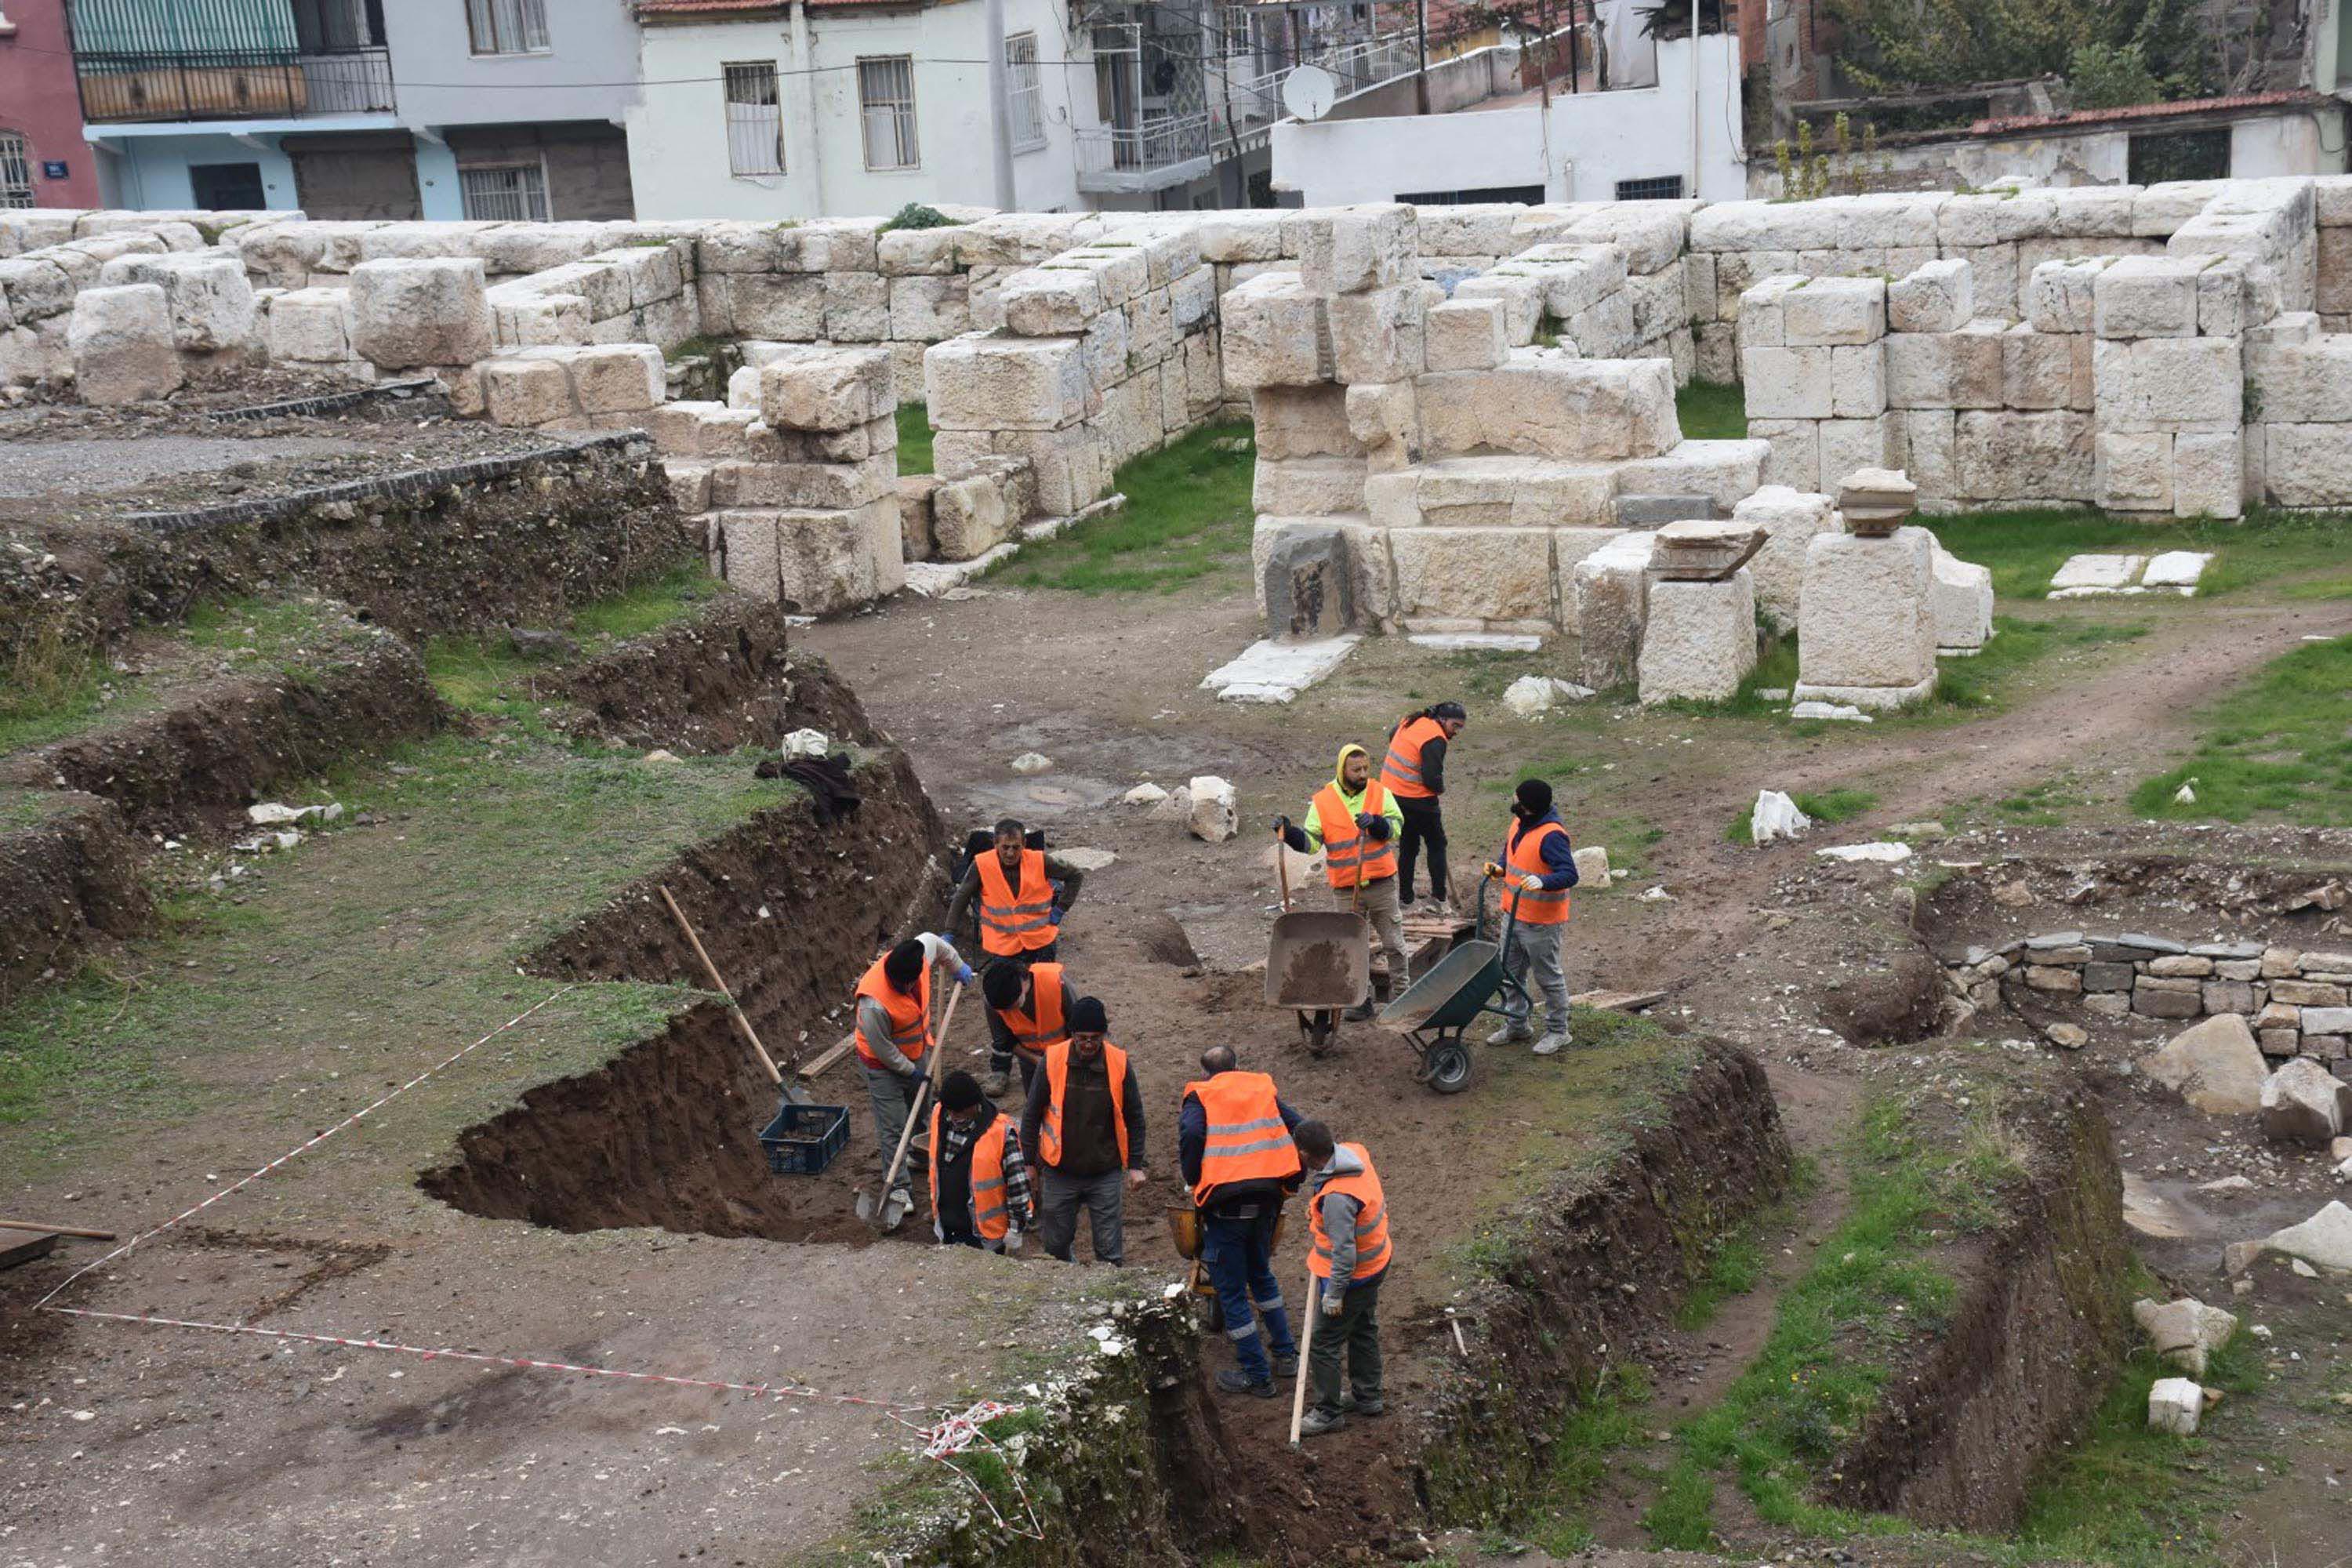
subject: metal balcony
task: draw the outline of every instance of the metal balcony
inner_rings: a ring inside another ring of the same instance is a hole
[[[396,107],[389,49],[373,47],[313,53],[273,50],[77,53],[76,66],[84,121],[91,124],[310,118],[392,111]]]

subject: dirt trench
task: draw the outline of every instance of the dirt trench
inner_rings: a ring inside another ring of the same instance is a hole
[[[47,808],[37,820],[0,833],[0,1005],[9,1004],[48,973],[71,973],[86,952],[138,934],[153,916],[153,899],[141,874],[144,847],[112,803],[77,792],[60,794],[42,804]]]
[[[804,725],[864,746],[881,742],[857,699],[818,659],[788,659],[788,622],[782,608],[772,603],[728,594],[688,618],[584,661],[564,675],[565,693],[583,710],[579,727],[604,738],[696,753],[718,753],[746,744],[772,743]]]

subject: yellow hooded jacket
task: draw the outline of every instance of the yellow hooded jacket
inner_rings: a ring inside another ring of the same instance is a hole
[[[1335,762],[1333,783],[1350,815],[1361,814],[1363,798],[1370,782],[1377,780],[1377,768],[1373,769],[1364,788],[1350,791],[1342,781],[1345,762],[1350,753],[1365,755],[1370,761],[1370,753],[1361,746],[1350,743],[1341,748]],[[1309,853],[1321,848],[1323,840],[1319,816],[1311,799],[1298,824],[1307,841]],[[1393,794],[1384,791],[1383,815],[1390,823],[1390,844],[1396,844],[1401,838],[1403,826],[1401,809]]]

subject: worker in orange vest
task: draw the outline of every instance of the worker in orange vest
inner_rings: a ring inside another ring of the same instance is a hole
[[[1022,1121],[1022,1141],[1031,1166],[1039,1173],[1038,1230],[1046,1253],[1064,1261],[1072,1260],[1078,1209],[1088,1210],[1096,1261],[1122,1264],[1124,1192],[1146,1181],[1143,1102],[1126,1052],[1107,1040],[1107,1011],[1098,998],[1080,997],[1069,1011],[1070,1038],[1049,1048],[1032,1082]]]
[[[930,1115],[929,1167],[935,1237],[943,1244],[965,1246],[1002,1253],[1017,1247],[1022,1232],[1034,1227],[1031,1184],[1015,1123],[996,1110],[970,1074],[960,1070],[947,1073]]]
[[[1083,869],[1049,852],[1027,847],[1025,828],[1019,820],[1008,818],[995,824],[993,848],[972,858],[951,899],[945,929],[960,931],[964,913],[977,905],[982,950],[991,956],[1034,963],[1055,960],[1060,922],[1077,899],[1084,878]]]
[[[1427,849],[1433,913],[1446,910],[1451,894],[1442,802],[1445,787],[1444,769],[1449,745],[1467,723],[1464,705],[1448,700],[1408,716],[1392,731],[1381,771],[1381,784],[1401,804],[1403,827],[1400,847],[1402,904],[1413,905],[1416,860],[1424,846]]]
[[[1501,863],[1488,862],[1486,875],[1504,883],[1502,899],[1515,921],[1502,957],[1507,971],[1519,983],[1504,996],[1505,1022],[1488,1037],[1486,1044],[1521,1043],[1532,1037],[1530,988],[1540,989],[1545,1000],[1545,1032],[1534,1040],[1532,1054],[1549,1057],[1570,1044],[1570,995],[1563,966],[1562,940],[1570,911],[1571,889],[1579,880],[1570,835],[1554,810],[1552,787],[1541,779],[1527,779],[1517,785],[1509,831]]]
[[[1180,1113],[1179,1165],[1202,1220],[1202,1259],[1217,1291],[1226,1335],[1234,1347],[1238,1366],[1218,1371],[1215,1384],[1224,1392],[1275,1398],[1275,1380],[1297,1372],[1297,1347],[1270,1255],[1284,1201],[1301,1184],[1301,1163],[1290,1132],[1304,1118],[1281,1100],[1270,1075],[1239,1070],[1234,1049],[1222,1044],[1204,1050],[1200,1059],[1204,1077],[1184,1086]],[[1265,1318],[1264,1345],[1257,1319]]]
[[[1349,1411],[1366,1417],[1383,1415],[1382,1365],[1377,1318],[1379,1289],[1393,1259],[1381,1179],[1365,1147],[1357,1143],[1336,1143],[1327,1127],[1318,1121],[1305,1121],[1291,1132],[1311,1184],[1307,1205],[1310,1226],[1309,1268],[1317,1292],[1309,1310],[1319,1313],[1311,1336],[1308,1370],[1315,1402],[1299,1426],[1302,1436],[1320,1435],[1342,1426]],[[1343,1363],[1348,1390],[1341,1391]]]
[[[970,984],[973,973],[947,939],[928,932],[897,944],[872,963],[862,977],[855,994],[855,1042],[868,1089],[881,1156],[886,1164],[892,1158],[926,1080],[926,1055],[932,1047],[931,973],[934,963],[948,967],[959,984]],[[894,1193],[911,1207],[911,1188],[903,1169]]]
[[[1350,743],[1339,749],[1333,778],[1311,798],[1303,826],[1282,816],[1275,824],[1287,847],[1304,854],[1321,848],[1335,909],[1361,910],[1382,951],[1387,971],[1375,977],[1375,993],[1384,999],[1391,987],[1408,978],[1409,959],[1404,945],[1396,868],[1396,841],[1404,826],[1398,802],[1372,774],[1370,755],[1363,747]],[[1360,1020],[1372,1016],[1374,1004],[1370,999],[1347,1016]]]
[[[1024,1097],[1046,1049],[1068,1037],[1066,1018],[1077,997],[1062,964],[1053,962],[1027,964],[999,959],[982,971],[982,994],[989,1006],[992,1040],[989,1075],[982,1088],[993,1100],[1008,1091],[1010,1070],[1017,1059]]]

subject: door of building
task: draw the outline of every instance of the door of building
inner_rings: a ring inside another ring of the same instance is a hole
[[[189,170],[194,205],[200,209],[218,211],[247,211],[263,209],[267,204],[261,171],[257,163],[191,164]]]
[[[279,143],[293,163],[299,205],[311,218],[344,220],[418,220],[423,216],[413,142],[404,132],[378,134],[284,136]]]

